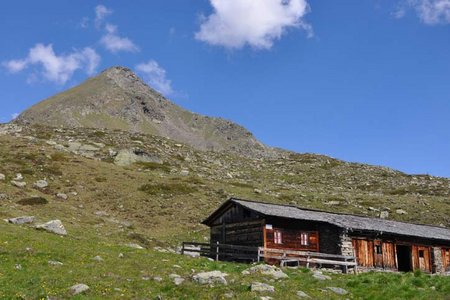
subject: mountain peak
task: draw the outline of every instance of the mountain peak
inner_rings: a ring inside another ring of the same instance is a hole
[[[126,76],[131,75],[135,75],[133,71],[130,68],[122,66],[112,66],[102,71],[100,74],[109,75],[121,75]]]
[[[158,135],[188,144],[200,150],[228,151],[247,156],[276,156],[276,151],[262,144],[245,128],[229,121],[219,118],[212,118],[190,112],[178,106],[150,87],[130,69],[122,66],[115,66],[105,70],[95,77],[89,79],[78,86],[56,95],[37,104],[23,112],[15,121],[19,123],[42,124],[58,127],[77,127],[102,128]]]

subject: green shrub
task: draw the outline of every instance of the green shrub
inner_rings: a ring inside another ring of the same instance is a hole
[[[135,164],[138,165],[141,169],[148,170],[161,170],[165,172],[170,172],[170,165],[166,164],[168,163],[159,164],[161,163],[149,162],[139,162]]]
[[[51,155],[51,159],[54,161],[66,161],[67,159],[67,157],[62,153],[55,153]]]
[[[138,190],[146,193],[150,195],[168,194],[175,195],[179,195],[188,194],[196,191],[196,189],[195,188],[185,184],[181,183],[159,183],[157,184],[145,184],[141,186]]]
[[[44,205],[48,203],[48,202],[45,198],[41,197],[32,197],[28,198],[25,198],[18,201],[17,203],[21,205]]]

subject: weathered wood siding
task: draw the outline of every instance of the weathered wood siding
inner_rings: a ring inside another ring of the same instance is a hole
[[[442,248],[442,254],[443,266],[444,270],[450,270],[450,248]]]
[[[374,240],[358,238],[354,238],[353,241],[353,246],[355,250],[355,256],[356,256],[358,265],[365,267],[372,268],[372,267],[390,269],[396,269],[396,263],[395,246],[393,242],[378,240]]]
[[[265,248],[281,249],[285,249],[301,251],[319,251],[319,235],[317,231],[313,231],[286,229],[284,228],[272,227],[272,229],[266,229],[266,241]],[[307,245],[302,245],[302,233],[304,241],[306,237]],[[278,244],[276,240],[275,232],[279,232],[278,240]]]
[[[397,269],[395,244],[392,242],[382,242],[383,260],[383,268],[393,269]]]
[[[218,242],[224,244],[240,245],[249,246],[254,246],[256,247],[263,246],[264,242],[263,229],[263,220],[253,220],[255,221],[242,222],[218,225],[211,227],[211,242],[214,243]]]
[[[248,221],[250,220],[261,219],[259,215],[258,215],[254,212],[244,208],[242,206],[236,205],[230,205],[230,206],[226,208],[224,212],[217,218],[213,221],[213,226],[218,225],[220,225],[224,223],[235,223]]]
[[[431,264],[430,247],[413,245],[412,248],[412,253],[413,269],[416,270],[420,269],[421,270],[425,272],[431,272]]]
[[[357,261],[358,265],[365,267],[374,267],[374,253],[373,255],[374,247],[374,242],[370,240],[364,239],[353,239],[353,246],[355,250],[355,254]]]

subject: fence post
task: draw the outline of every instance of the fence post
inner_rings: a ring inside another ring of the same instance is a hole
[[[217,241],[216,244],[216,261],[220,260],[219,259],[219,241]]]
[[[184,255],[185,243],[186,242],[182,242],[182,245],[181,254]]]

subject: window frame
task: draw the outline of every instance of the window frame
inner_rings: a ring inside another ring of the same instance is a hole
[[[283,244],[283,240],[282,233],[280,230],[274,230],[274,244],[280,245],[278,244]]]
[[[300,235],[300,245],[302,246],[306,246],[306,247],[310,246],[310,240],[309,242],[310,234],[307,232],[301,232]]]
[[[383,253],[382,246],[381,244],[379,245],[375,245],[375,253],[378,255],[382,255]]]

